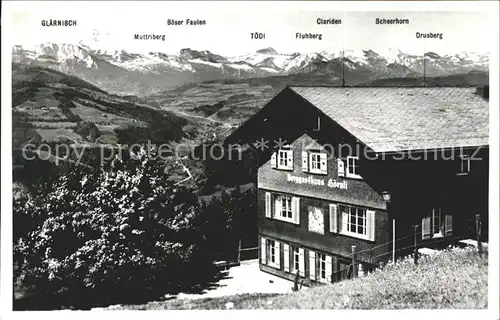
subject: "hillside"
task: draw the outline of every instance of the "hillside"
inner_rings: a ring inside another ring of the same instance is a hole
[[[240,124],[249,118],[285,87],[289,85],[340,85],[340,79],[329,74],[320,73],[284,75],[265,77],[230,79],[187,84],[177,88],[141,98],[133,95],[121,96],[109,94],[94,85],[79,78],[48,68],[13,63],[13,116],[14,146],[19,145],[33,138],[37,141],[75,141],[79,143],[94,143],[127,144],[149,140],[161,143],[172,141],[199,141],[206,138],[223,138]],[[427,77],[426,84],[430,86],[474,86],[488,84],[488,73],[477,71],[438,77]],[[361,78],[356,78],[358,73],[346,73],[346,85],[397,86],[418,86],[424,84],[422,77],[382,79],[366,82]]]
[[[135,97],[121,97],[112,95],[81,79],[49,68],[25,66],[14,62],[12,77],[13,146],[17,147],[30,140],[40,142],[48,142],[67,141],[79,144],[128,144],[150,140],[159,142],[178,141],[185,136],[183,129],[187,121],[167,111],[161,110],[147,104]]]
[[[110,309],[156,310],[177,309],[404,309],[447,309],[451,308],[470,309],[482,309],[488,306],[488,257],[487,253],[481,258],[475,249],[465,248],[440,252],[434,256],[422,257],[416,267],[413,263],[413,259],[406,259],[395,265],[390,265],[366,276],[333,284],[324,285],[293,293],[281,295],[257,294],[251,294],[192,300],[177,300],[158,302],[153,302],[143,305],[115,306]]]

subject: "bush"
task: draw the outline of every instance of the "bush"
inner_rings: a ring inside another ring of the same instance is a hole
[[[70,99],[61,97],[58,96],[58,100],[60,101],[58,106],[61,110],[61,111],[65,116],[67,121],[74,122],[78,122],[82,121],[82,118],[78,115],[73,114],[71,110],[69,109],[77,107],[74,104]]]
[[[54,92],[53,96],[58,100],[60,101],[59,107],[63,110],[67,110],[72,108],[76,108],[76,106],[73,102],[72,100],[58,92]]]
[[[173,185],[164,173],[165,163],[147,157],[144,153],[125,159],[115,159],[107,170],[88,172],[78,167],[58,179],[50,190],[16,206],[15,214],[33,219],[34,223],[30,230],[23,230],[15,246],[16,276],[19,284],[48,308],[72,305],[80,308],[150,299],[185,285],[196,285],[211,278],[213,269],[211,257],[203,252],[205,238],[196,224],[200,212],[196,195],[191,190]]]
[[[97,127],[96,124],[90,121],[85,121],[81,122],[78,122],[78,123],[74,129],[74,132],[78,134],[84,138],[86,140],[90,142],[95,142],[97,138],[101,136],[101,133]]]

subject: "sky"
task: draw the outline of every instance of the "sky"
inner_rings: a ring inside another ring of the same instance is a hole
[[[242,5],[227,2],[211,3],[152,3],[141,5],[131,2],[124,3],[88,2],[84,5],[46,6],[35,8],[31,5],[16,8],[12,16],[13,43],[28,46],[47,42],[60,43],[75,43],[82,42],[93,48],[109,50],[124,50],[137,53],[155,51],[176,54],[183,48],[206,50],[226,56],[235,56],[250,53],[262,48],[271,47],[281,53],[308,52],[339,52],[343,48],[347,50],[371,49],[382,54],[390,48],[396,48],[408,53],[419,54],[430,51],[444,54],[468,51],[483,53],[490,52],[490,44],[482,35],[487,35],[491,25],[490,17],[486,12],[456,11],[387,11],[347,11],[331,5],[300,7],[272,5],[265,1]],[[43,27],[40,22],[45,19],[77,19],[77,27]],[[188,18],[205,20],[207,24],[203,26],[167,26],[168,19],[184,20]],[[409,19],[409,25],[375,25],[375,18],[400,18]],[[166,40],[134,40],[133,34],[166,34]],[[294,38],[296,33],[322,33],[323,40],[301,40]],[[335,18],[343,20],[341,25],[317,25],[316,18]],[[443,33],[443,39],[416,39],[416,32],[425,33]],[[249,35],[253,32],[265,33],[265,40],[252,40]]]

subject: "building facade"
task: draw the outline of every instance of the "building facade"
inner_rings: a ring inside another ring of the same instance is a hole
[[[354,245],[358,271],[363,273],[396,256],[406,255],[418,240],[418,247],[437,247],[452,244],[461,239],[475,237],[477,213],[482,224],[483,237],[487,237],[488,198],[488,102],[471,88],[359,88],[291,87],[284,90],[228,138],[227,143],[239,143],[268,140],[275,147],[253,148],[259,155],[257,186],[258,190],[258,203],[259,257],[261,270],[290,280],[299,276],[305,285],[339,281],[352,273],[352,254]]]
[[[381,196],[366,183],[356,171],[358,167],[358,158],[354,155],[342,160],[335,157],[308,135],[304,134],[292,143],[273,153],[270,160],[259,168],[258,177],[258,187],[259,227],[261,250],[260,258],[262,270],[293,279],[298,269],[300,275],[314,281],[331,281],[332,277],[351,264],[350,256],[353,244],[359,250],[375,249],[382,253],[391,248],[386,244],[389,240],[389,222],[386,210],[386,205]]]

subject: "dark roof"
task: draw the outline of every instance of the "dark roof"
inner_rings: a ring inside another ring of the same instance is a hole
[[[298,94],[348,131],[358,139],[376,152],[390,152],[395,151],[482,146],[488,145],[489,131],[489,116],[488,101],[475,94],[475,88],[435,87],[288,87],[294,92]]]

